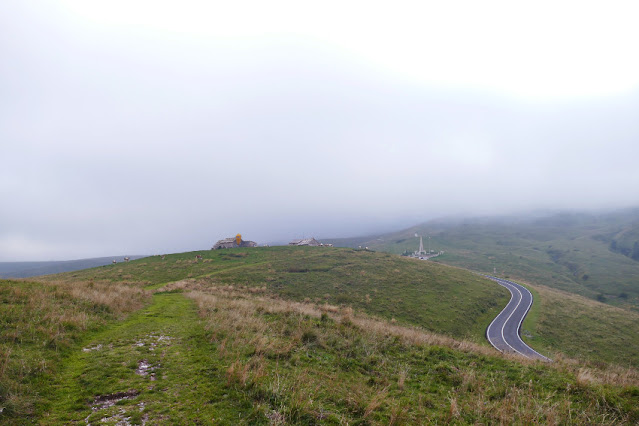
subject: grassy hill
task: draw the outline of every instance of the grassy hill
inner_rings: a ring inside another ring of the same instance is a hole
[[[420,327],[429,331],[486,345],[484,335],[486,327],[507,302],[510,296],[506,289],[467,271],[433,262],[428,262],[382,253],[341,248],[301,247],[272,247],[266,248],[192,252],[167,256],[164,260],[158,255],[132,262],[43,277],[47,280],[68,283],[79,282],[122,283],[139,287],[156,288],[180,281],[190,280],[199,283],[197,288],[222,287],[232,289],[246,289],[269,296],[310,303],[344,306],[400,324]],[[619,309],[582,297],[573,297],[563,292],[541,287],[523,280],[535,294],[535,303],[529,319],[524,323],[524,339],[536,348],[554,358],[562,355],[594,362],[608,362],[639,367],[639,314]],[[195,262],[195,255],[201,255],[203,260]]]
[[[639,248],[639,210],[627,210],[608,214],[566,213],[524,218],[507,217],[448,221],[434,221],[395,233],[355,239],[334,240],[333,244],[345,246],[363,246],[398,254],[406,250],[413,251],[417,249],[418,240],[414,235],[430,236],[431,248],[447,252],[435,261],[457,266],[484,273],[493,273],[495,269],[498,274],[571,292],[614,305],[635,309],[639,309],[639,261],[635,259],[635,243]]]
[[[549,365],[501,355],[455,324],[481,323],[484,317],[497,313],[507,298],[499,287],[468,272],[442,265],[394,257],[383,253],[337,249],[283,247],[199,252],[204,258],[195,264],[194,253],[178,254],[47,277],[42,282],[0,281],[3,326],[0,330],[0,423],[9,424],[129,423],[134,424],[375,424],[456,423],[634,424],[639,420],[639,373],[633,369],[560,360]],[[491,306],[490,296],[500,299],[500,306]],[[440,299],[452,294],[455,304]],[[539,312],[537,324],[544,323]]]
[[[50,276],[43,279],[70,282],[79,281],[112,282],[124,282],[139,285],[157,287],[169,282],[187,279],[197,279],[210,285],[244,287],[263,290],[272,295],[298,301],[344,305],[405,324],[417,325],[431,331],[482,342],[485,328],[509,300],[509,292],[472,273],[459,269],[386,254],[348,249],[332,249],[317,247],[273,247],[269,248],[193,252],[168,256],[163,260],[159,255],[124,264],[111,265],[75,272]],[[203,260],[196,262],[195,255],[203,255]]]

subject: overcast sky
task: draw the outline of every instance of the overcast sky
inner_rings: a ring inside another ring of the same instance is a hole
[[[157,254],[209,248],[218,239],[239,233],[260,243],[303,237],[351,236],[395,229],[445,215],[508,213],[540,208],[613,208],[639,205],[639,56],[637,52],[639,7],[636,2],[496,2],[248,1],[10,0],[0,2],[0,261],[69,259],[120,254]]]

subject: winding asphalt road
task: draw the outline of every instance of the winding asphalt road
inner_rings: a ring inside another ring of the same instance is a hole
[[[535,351],[523,342],[520,336],[521,325],[533,302],[533,296],[525,287],[507,280],[490,276],[485,276],[488,278],[507,288],[510,292],[512,296],[510,301],[506,306],[487,328],[486,335],[489,342],[498,350],[505,353],[516,353],[528,358],[550,362],[551,360]]]

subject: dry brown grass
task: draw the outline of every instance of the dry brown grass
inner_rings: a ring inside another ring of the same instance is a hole
[[[573,359],[560,355],[555,360],[554,367],[560,370],[569,372],[576,375],[577,381],[581,384],[591,383],[591,384],[617,386],[624,387],[632,386],[639,387],[639,370],[631,367],[625,367],[612,364],[594,363],[590,363]]]
[[[185,279],[169,283],[155,290],[155,292],[177,291],[182,291],[186,290],[193,291],[212,292],[237,296],[241,294],[263,294],[268,293],[266,285],[262,286],[245,286],[221,285],[217,284],[213,287],[211,279],[202,279],[188,278]]]
[[[384,403],[388,395],[389,386],[387,386],[375,394],[370,400],[364,412],[363,418],[365,419],[369,417],[372,413]]]
[[[226,287],[215,289],[207,293],[192,291],[186,295],[195,300],[203,316],[209,317],[215,312],[215,320],[210,323],[212,338],[218,345],[219,353],[229,359],[230,364],[226,372],[228,382],[251,388],[261,383],[271,392],[287,400],[287,404],[296,413],[310,413],[320,420],[326,415],[323,406],[315,401],[328,388],[338,389],[344,387],[338,373],[325,371],[321,372],[304,369],[294,371],[271,361],[268,368],[266,360],[290,359],[296,351],[308,345],[324,345],[322,332],[307,328],[305,317],[320,318],[324,315],[330,315],[337,320],[349,321],[353,314],[351,309],[342,309],[329,305],[320,306],[257,296]],[[344,395],[344,399],[353,410],[361,411],[364,417],[368,418],[382,405],[387,403],[388,387],[376,390],[358,386],[352,386],[348,395]],[[290,319],[288,323],[271,323],[263,321],[263,314],[283,314]],[[251,357],[243,360],[241,348],[250,348]]]
[[[119,316],[124,315],[141,308],[148,302],[152,293],[136,286],[131,286],[126,283],[95,282],[91,281],[87,282],[77,282],[73,283],[65,282],[51,281],[44,284],[55,288],[58,295],[64,294],[76,299],[107,307],[113,313]]]

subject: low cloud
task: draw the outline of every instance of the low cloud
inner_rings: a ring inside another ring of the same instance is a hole
[[[0,69],[0,138],[3,166],[0,170],[0,260],[64,259],[119,254],[148,254],[209,248],[215,240],[240,233],[257,242],[282,241],[301,236],[330,237],[378,232],[449,214],[502,213],[538,208],[584,208],[623,207],[638,204],[639,159],[639,92],[628,91],[615,95],[557,100],[522,99],[491,90],[445,88],[404,79],[305,38],[265,38],[262,43],[206,42],[180,38],[155,38],[76,27],[66,30],[40,17],[51,35],[31,34],[15,24],[4,31],[21,41],[22,49],[2,44],[6,67]]]

